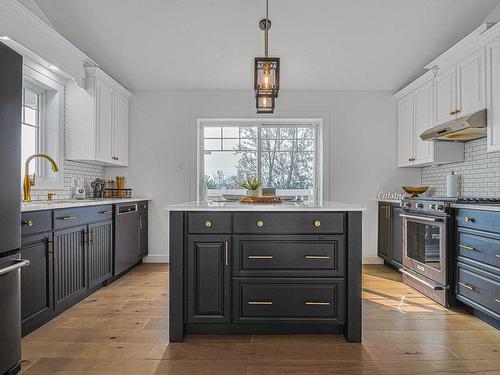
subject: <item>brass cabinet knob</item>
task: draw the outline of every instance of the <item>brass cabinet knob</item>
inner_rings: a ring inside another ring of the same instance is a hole
[[[455,114],[457,114],[461,112],[461,110],[457,109],[455,110]]]
[[[210,220],[206,220],[204,224],[206,228],[211,228],[212,226],[212,221]]]
[[[26,219],[28,220],[24,221],[24,224],[29,227],[32,227],[33,225],[33,220],[31,219]]]
[[[258,220],[257,222],[257,226],[259,227],[263,227],[264,225],[264,221],[262,220]]]
[[[315,220],[314,223],[315,228],[316,227],[320,227],[321,223],[320,220]]]
[[[475,221],[474,218],[466,216],[464,217],[464,221],[468,223],[469,222],[473,222]]]

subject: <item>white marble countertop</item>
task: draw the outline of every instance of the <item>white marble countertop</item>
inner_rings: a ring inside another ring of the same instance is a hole
[[[381,202],[396,203],[398,204],[401,203],[401,199],[391,199],[379,198],[375,198],[375,201]]]
[[[33,201],[29,203],[21,202],[21,212],[37,211],[58,209],[67,208],[78,207],[93,206],[114,204],[121,203],[143,201],[149,201],[149,198],[139,197],[135,197],[133,198],[113,198],[91,199],[91,198],[79,200],[75,199],[62,200],[44,201]]]
[[[167,211],[366,211],[364,207],[352,204],[333,202],[323,202],[322,204],[314,203],[306,203],[284,202],[280,204],[244,204],[237,202],[219,202],[191,201],[167,206]]]

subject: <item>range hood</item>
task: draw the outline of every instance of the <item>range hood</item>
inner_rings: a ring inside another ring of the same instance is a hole
[[[487,110],[484,109],[473,114],[454,120],[447,122],[424,131],[420,136],[422,140],[437,141],[464,142],[485,137],[486,135],[486,128]]]

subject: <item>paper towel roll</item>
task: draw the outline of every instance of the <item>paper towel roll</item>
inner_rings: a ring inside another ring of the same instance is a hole
[[[447,174],[446,187],[447,187],[446,192],[447,197],[457,197],[459,192],[458,190],[459,176],[460,175],[456,174],[454,170],[451,170],[449,174]]]

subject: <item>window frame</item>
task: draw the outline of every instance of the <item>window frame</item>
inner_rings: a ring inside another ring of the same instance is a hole
[[[50,179],[47,176],[51,169],[49,163],[38,158],[31,162],[36,163],[37,167],[36,185],[31,189],[36,190],[60,190],[64,189],[64,123],[65,87],[66,79],[50,71],[38,63],[24,56],[23,61],[23,96],[25,88],[42,93],[42,105],[40,109],[41,115],[40,122],[38,151],[42,153],[48,153],[56,162],[59,168],[59,172]],[[24,176],[24,166],[25,160],[22,160],[21,166],[22,176]],[[57,136],[49,139],[49,135],[57,133]]]
[[[44,122],[45,93],[44,89],[32,82],[24,79],[23,86],[23,91],[22,116],[21,127],[27,126],[29,127],[36,128],[36,153],[44,152],[43,148],[43,144],[44,134],[43,135],[44,127]],[[26,91],[30,91],[34,94],[38,96],[37,111],[37,125],[33,125],[29,124],[25,121],[25,108],[28,107],[25,102]],[[37,177],[41,177],[44,175],[40,159],[34,160],[35,164],[35,173]],[[22,173],[24,173],[24,163],[22,163]]]
[[[323,119],[319,118],[197,118],[197,174],[196,195],[198,200],[203,200],[203,194],[204,188],[203,184],[204,178],[204,127],[257,127],[257,145],[256,150],[257,156],[257,175],[261,176],[262,163],[260,159],[261,151],[261,129],[265,127],[271,128],[312,127],[315,134],[315,138],[313,144],[313,150],[315,157],[315,165],[314,176],[316,195],[316,199],[321,203],[324,198],[324,182],[323,169],[324,165],[323,156],[323,140],[324,134],[323,123]]]

